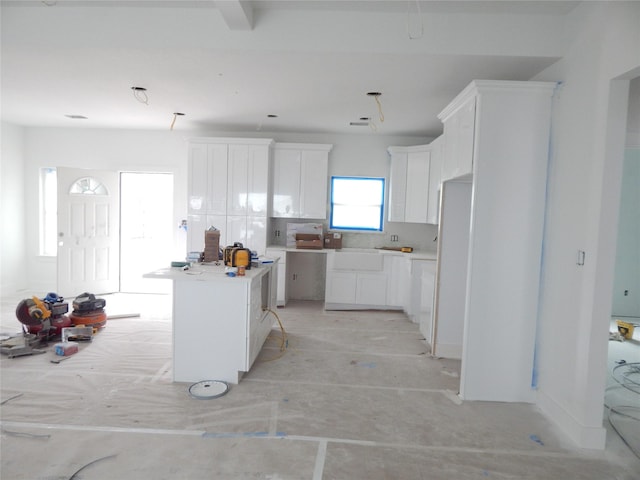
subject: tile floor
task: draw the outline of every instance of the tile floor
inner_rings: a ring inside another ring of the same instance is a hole
[[[55,365],[51,346],[45,354],[11,359],[1,356],[1,476],[2,480],[107,479],[310,479],[396,479],[409,480],[524,479],[637,480],[640,476],[640,462],[609,427],[606,451],[585,451],[574,448],[533,405],[459,401],[456,395],[460,362],[431,358],[417,327],[399,312],[325,312],[320,302],[294,302],[277,311],[288,336],[288,349],[279,351],[281,330],[275,327],[252,370],[224,396],[213,400],[197,400],[188,395],[188,385],[171,382],[171,296],[118,294],[106,296],[108,314],[140,313],[135,317],[110,320],[91,343],[82,344],[80,352]],[[20,297],[1,300],[0,332],[15,333],[20,328],[13,312]],[[625,350],[615,353],[633,358]]]

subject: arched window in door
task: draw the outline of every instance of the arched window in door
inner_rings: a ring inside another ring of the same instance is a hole
[[[78,194],[87,195],[108,195],[108,191],[106,187],[97,179],[93,177],[84,177],[75,181],[71,186],[68,193],[78,195]]]

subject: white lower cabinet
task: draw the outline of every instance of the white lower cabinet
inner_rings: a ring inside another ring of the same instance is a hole
[[[325,309],[332,309],[341,305],[344,309],[368,308],[386,306],[386,298],[387,278],[384,272],[379,273],[359,272],[327,272],[327,280],[325,294]]]
[[[274,278],[276,266],[267,265],[247,270],[246,276],[233,279],[225,276],[225,266],[195,265],[191,271],[196,275],[185,275],[182,270],[169,267],[145,274],[145,278],[168,279],[173,281],[173,339],[173,381],[178,382],[196,382],[208,379],[214,379],[237,384],[244,373],[250,371],[276,319],[270,313],[274,306]]]
[[[327,261],[325,295],[325,310],[359,310],[370,309],[401,310],[405,312],[412,322],[420,324],[421,330],[431,328],[432,318],[433,292],[435,281],[435,260],[416,258],[402,254],[373,252],[369,253],[357,252],[352,253],[344,252],[327,252]]]
[[[327,271],[325,298],[325,304],[356,304],[357,273],[353,272],[345,272]]]
[[[384,269],[387,275],[387,286],[386,303],[389,307],[401,309],[406,311],[408,306],[408,291],[410,275],[410,262],[404,255],[384,255]]]
[[[356,276],[356,304],[363,305],[382,306],[386,306],[386,296],[387,278],[385,273],[358,273]]]
[[[276,296],[276,302],[277,306],[282,307],[286,305],[288,299],[287,278],[287,264],[286,266],[287,255],[285,249],[269,248],[266,251],[266,256],[270,258],[277,259],[277,278],[276,287],[277,291]]]
[[[368,253],[328,252],[327,257],[327,262],[325,292],[325,310],[349,310],[375,308],[382,309],[389,308],[387,304],[387,294],[388,276],[384,267],[385,263],[382,254],[376,252]]]
[[[433,326],[433,317],[434,295],[436,268],[436,261],[429,261],[424,263],[421,267],[420,281],[419,300],[418,321],[420,331],[429,342],[431,337]]]

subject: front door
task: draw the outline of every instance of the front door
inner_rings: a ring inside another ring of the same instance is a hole
[[[61,167],[57,167],[58,202],[57,293],[65,297],[74,297],[86,292],[101,294],[119,291],[119,220],[118,216],[119,186],[119,176],[117,172],[100,171]]]

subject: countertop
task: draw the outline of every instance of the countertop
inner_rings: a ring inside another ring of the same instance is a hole
[[[198,263],[193,265],[187,270],[183,270],[182,267],[171,267],[163,268],[144,274],[143,278],[169,279],[174,280],[197,281],[242,281],[247,282],[263,274],[270,268],[272,264],[267,264],[257,267],[254,266],[245,270],[245,275],[232,277],[225,274],[225,266],[221,263],[218,265],[206,263]]]
[[[294,247],[290,247],[278,245],[271,245],[266,248],[269,249],[277,250],[294,253],[326,254],[330,252],[363,253],[367,253],[389,255],[399,255],[404,256],[412,260],[436,260],[437,255],[435,251],[421,251],[415,250],[411,253],[407,253],[393,250],[387,250],[379,248],[366,248],[348,247],[340,249],[299,249]]]

